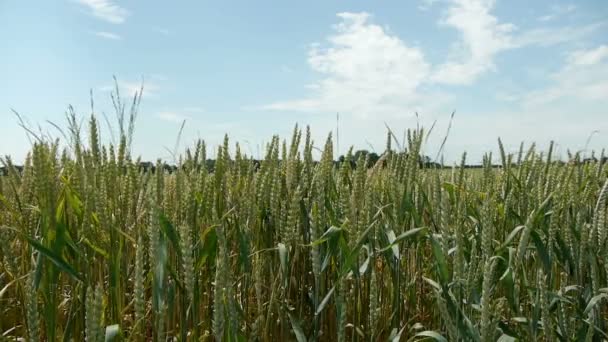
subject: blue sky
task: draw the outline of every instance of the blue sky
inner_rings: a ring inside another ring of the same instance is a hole
[[[483,152],[496,150],[499,135],[510,151],[515,151],[521,141],[536,141],[541,149],[555,139],[560,155],[565,156],[566,149],[583,150],[590,135],[589,149],[608,147],[608,2],[601,0],[574,1],[436,0],[402,1],[319,1],[283,2],[273,1],[189,2],[78,0],[27,2],[7,0],[0,2],[0,155],[10,154],[21,161],[30,145],[11,110],[16,109],[34,126],[38,125],[55,137],[60,135],[47,121],[64,125],[66,108],[71,103],[82,117],[90,114],[89,90],[93,90],[96,113],[114,116],[109,95],[115,74],[122,94],[131,96],[144,78],[144,93],[134,139],[134,153],[146,159],[166,158],[175,143],[182,120],[187,120],[181,140],[182,147],[201,137],[213,145],[220,142],[225,132],[255,157],[274,133],[288,138],[295,123],[312,126],[314,139],[320,146],[328,133],[336,128],[336,113],[340,113],[340,154],[349,147],[384,150],[387,123],[399,136],[407,128],[436,125],[424,151],[434,157],[447,128],[452,110],[456,113],[444,156],[451,163],[466,149],[472,162],[479,162]],[[108,128],[104,125],[103,137],[110,139]]]

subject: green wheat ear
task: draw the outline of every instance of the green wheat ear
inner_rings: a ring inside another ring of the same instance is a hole
[[[135,313],[134,317],[135,321],[134,326],[137,326],[137,331],[132,332],[142,337],[141,335],[147,325],[145,321],[146,301],[145,294],[145,290],[144,247],[145,249],[144,242],[142,235],[140,234],[137,241],[135,256],[135,273],[133,289],[134,288]]]
[[[287,140],[276,135],[260,149],[261,161],[248,154],[248,146],[225,135],[215,154],[208,155],[208,145],[201,140],[165,162],[142,163],[131,148],[134,119],[117,99],[119,124],[115,133],[94,116],[87,118],[87,134],[80,134],[80,121],[72,111],[68,115],[66,142],[37,137],[20,170],[8,156],[0,160],[7,173],[0,176],[0,336],[6,339],[99,341],[114,334],[127,341],[274,340],[322,341],[433,340],[465,341],[522,340],[599,340],[608,338],[606,289],[608,276],[608,171],[602,159],[591,159],[582,151],[559,155],[553,145],[522,145],[512,154],[509,141],[498,139],[496,162],[490,152],[478,160],[464,152],[451,168],[429,163],[424,154],[432,152],[424,129],[407,130],[402,142],[389,130],[381,156],[350,148],[340,163],[331,134],[317,146],[308,127],[304,133],[297,124]]]
[[[103,291],[101,285],[97,285],[94,290],[90,286],[87,290],[85,319],[86,321],[86,341],[93,341],[98,342],[103,341],[105,334],[105,330],[102,325],[103,309]]]
[[[34,276],[32,273],[28,278],[26,300],[26,304],[28,335],[30,341],[39,341],[40,334],[39,325],[38,298],[38,294],[34,280]]]

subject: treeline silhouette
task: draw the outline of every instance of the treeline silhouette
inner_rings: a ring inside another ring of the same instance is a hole
[[[376,153],[365,150],[358,150],[349,157],[352,169],[356,167],[356,162],[361,156],[368,157],[367,167],[370,168],[375,165],[382,157]],[[453,165],[443,165],[432,160],[430,156],[421,155],[419,158],[419,168],[451,168]],[[18,173],[22,173],[24,167],[21,165],[7,165],[4,159],[3,164],[0,168],[0,176],[7,176],[11,167]],[[149,161],[139,162],[139,171],[145,173],[150,172],[155,173],[157,169],[157,164]],[[175,172],[178,168],[176,164],[161,163],[164,172],[169,173]],[[205,165],[209,171],[215,170],[215,159],[207,159]],[[585,164],[599,161],[596,157],[581,159],[581,163]],[[467,164],[464,168],[471,169],[482,168],[483,164]],[[254,159],[253,161],[255,170],[257,170],[261,164],[262,160]],[[343,163],[347,157],[342,155],[333,163],[338,164]],[[391,153],[405,154],[407,158],[407,152],[401,152],[391,151]],[[603,163],[608,162],[608,157],[603,157],[601,161]],[[554,161],[554,163],[565,164],[563,161]],[[494,164],[493,167],[501,167],[501,164]]]

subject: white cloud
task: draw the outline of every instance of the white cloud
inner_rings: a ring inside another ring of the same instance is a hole
[[[587,50],[582,50],[576,51],[570,55],[570,63],[577,66],[585,66],[594,65],[600,63],[603,59],[608,58],[608,45],[601,45],[595,49]]]
[[[554,15],[546,15],[539,17],[538,20],[541,21],[549,21],[553,19],[554,17]]]
[[[264,109],[310,112],[346,113],[364,117],[370,114],[395,113],[413,113],[415,107],[422,97],[417,91],[429,74],[430,67],[420,49],[406,45],[403,41],[380,26],[370,22],[370,15],[366,13],[339,13],[340,23],[334,26],[334,33],[327,38],[327,45],[313,44],[309,50],[308,63],[313,70],[323,75],[322,79],[308,86],[314,95],[306,98],[269,104]]]
[[[121,97],[126,98],[131,98],[137,93],[141,90],[142,85],[142,81],[133,81],[117,80],[118,86]],[[143,97],[153,97],[157,94],[161,87],[158,84],[150,82],[143,82]],[[110,84],[100,87],[100,90],[110,92],[115,90],[115,84]]]
[[[425,59],[423,52],[419,48],[410,46],[381,26],[371,23],[369,13],[338,13],[341,22],[333,27],[335,31],[327,40],[329,46],[324,48],[319,44],[313,44],[309,51],[308,63],[312,70],[322,74],[324,78],[306,86],[315,94],[307,98],[273,103],[265,109],[333,112],[340,111],[365,113],[406,107],[421,103],[422,93],[428,94],[429,90],[423,88],[435,85],[470,85],[485,73],[497,69],[494,60],[498,54],[507,50],[536,46],[544,47],[579,40],[605,26],[608,22],[598,22],[579,27],[543,27],[521,31],[512,23],[502,22],[493,14],[495,0],[446,0],[449,4],[445,14],[439,23],[443,26],[455,29],[461,37],[454,44],[446,61],[433,67]],[[554,7],[554,11],[574,11],[574,6]],[[423,5],[433,5],[434,1],[423,1]]]
[[[577,7],[576,6],[572,4],[567,4],[569,5],[555,5],[551,7],[550,12],[550,13],[539,17],[538,20],[542,22],[545,22],[553,20],[557,18],[575,11]]]
[[[532,45],[537,46],[546,47],[559,44],[581,40],[586,36],[606,26],[608,23],[607,21],[599,21],[601,22],[592,23],[587,25],[575,27],[568,26],[562,27],[544,27],[532,29],[522,33],[515,37],[515,42],[514,47],[521,48]]]
[[[450,4],[439,24],[457,30],[459,38],[445,62],[433,66],[427,61],[422,50],[405,42],[388,29],[374,23],[368,13],[339,13],[340,20],[325,43],[311,45],[308,55],[308,66],[321,77],[317,81],[306,86],[310,93],[305,97],[271,103],[260,108],[266,110],[309,113],[316,114],[306,116],[304,121],[324,133],[336,126],[335,113],[341,113],[341,147],[355,142],[359,147],[365,147],[366,138],[381,150],[385,135],[384,121],[391,127],[414,127],[418,121],[410,114],[417,110],[427,118],[425,127],[429,127],[428,115],[448,116],[456,102],[454,96],[441,91],[443,85],[466,85],[474,83],[481,75],[496,69],[495,57],[502,52],[534,46],[541,47],[580,41],[604,26],[605,22],[594,23],[579,27],[545,27],[523,30],[510,23],[501,21],[492,13],[494,2],[485,0],[446,0]],[[541,77],[547,77],[555,85],[532,92],[516,84],[494,90],[495,99],[510,110],[490,110],[493,114],[473,114],[468,106],[464,115],[456,115],[455,126],[464,127],[454,140],[459,142],[451,153],[460,153],[465,149],[476,152],[495,148],[497,135],[509,137],[517,142],[544,125],[554,130],[538,136],[539,140],[554,139],[562,134],[564,144],[571,146],[577,145],[576,135],[586,134],[592,124],[579,124],[574,133],[567,129],[573,108],[578,105],[585,118],[601,118],[601,110],[592,106],[608,92],[608,67],[596,64],[591,68],[565,69],[550,76],[543,70]],[[574,53],[568,59],[572,65],[596,62],[601,63],[606,53],[604,48]],[[549,104],[563,97],[575,97],[568,106]],[[470,131],[484,131],[484,143],[479,143],[480,134],[471,135]],[[434,134],[443,130],[438,123]],[[530,125],[528,131],[521,128],[526,125]],[[457,160],[457,154],[448,156]],[[294,112],[292,118],[299,118]]]
[[[157,116],[162,120],[176,123],[180,123],[184,121],[185,120],[189,120],[190,116],[184,114],[179,112],[171,111],[161,111],[163,112],[159,112]]]
[[[600,101],[608,103],[608,99],[605,94],[608,94],[608,46],[601,45],[593,49],[573,51],[567,58],[566,62],[560,70],[550,76],[553,85],[531,93],[525,98],[525,105],[529,107],[536,107],[563,100],[577,100],[586,103]]]
[[[99,32],[95,32],[94,34],[99,37],[110,40],[122,40],[122,38],[121,36],[110,32],[100,31]]]
[[[108,0],[77,0],[75,1],[88,8],[90,14],[102,20],[115,24],[120,24],[124,22],[129,15],[129,11],[122,7]]]
[[[440,84],[463,85],[470,85],[479,77],[486,72],[497,69],[494,63],[495,56],[503,51],[531,46],[539,46],[544,47],[579,40],[605,26],[605,21],[590,24],[578,27],[541,27],[519,32],[514,24],[501,22],[492,12],[495,2],[494,0],[451,0],[445,17],[439,22],[442,25],[454,28],[460,33],[461,39],[452,47],[452,54],[447,61],[436,68],[431,77],[432,81]],[[562,7],[554,7],[553,11],[562,14],[573,11],[575,6],[566,6]]]
[[[157,117],[165,121],[181,123],[185,120],[190,121],[196,119],[197,115],[205,113],[205,109],[201,107],[195,106],[188,106],[190,107],[185,107],[181,109],[173,110],[165,110],[158,112]]]
[[[507,102],[513,102],[518,101],[519,97],[518,95],[511,92],[505,91],[499,91],[495,93],[495,97],[498,101]]]
[[[461,34],[461,39],[454,49],[455,51],[466,50],[464,55],[452,57],[445,63],[438,66],[431,78],[435,82],[445,84],[470,84],[474,81],[483,73],[494,68],[493,58],[498,53],[514,46],[512,32],[517,28],[511,23],[500,23],[498,19],[490,13],[494,5],[494,0],[453,0],[447,11],[447,16],[439,23],[454,28]]]

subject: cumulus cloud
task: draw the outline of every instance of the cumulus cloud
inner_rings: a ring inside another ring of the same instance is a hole
[[[100,19],[113,24],[120,24],[125,21],[129,14],[128,10],[108,0],[75,0],[79,3],[84,6],[89,10],[90,14]]]
[[[545,47],[579,40],[607,25],[605,21],[598,22],[578,27],[563,26],[559,27],[539,27],[523,31],[518,29],[514,24],[500,21],[492,12],[495,4],[495,0],[451,0],[444,18],[440,21],[440,25],[456,29],[460,35],[460,39],[454,44],[450,58],[444,63],[437,66],[431,77],[432,81],[439,84],[460,85],[470,85],[486,72],[495,70],[496,66],[494,62],[495,56],[504,51],[532,46],[540,46]],[[563,7],[554,7],[552,11],[562,14],[575,10],[574,5]]]
[[[446,26],[454,28],[460,33],[461,39],[455,46],[454,50],[463,50],[467,51],[462,55],[454,53],[455,57],[451,58],[446,62],[438,66],[431,77],[434,82],[446,84],[470,84],[486,71],[494,69],[493,59],[496,54],[504,50],[514,47],[512,33],[516,28],[513,24],[500,22],[491,12],[495,2],[491,0],[454,0],[448,9],[445,17],[440,23]]]
[[[309,68],[319,76],[318,80],[307,85],[309,96],[267,104],[260,108],[275,111],[310,113],[305,120],[324,133],[336,125],[335,113],[340,112],[341,141],[362,145],[362,135],[376,147],[381,147],[385,138],[385,122],[391,127],[412,127],[418,124],[418,118],[412,115],[416,110],[424,114],[426,128],[432,124],[433,116],[443,122],[436,125],[435,133],[445,128],[452,108],[457,104],[455,96],[448,92],[446,86],[460,86],[473,84],[483,75],[498,68],[495,61],[499,54],[509,50],[560,45],[564,50],[606,26],[607,22],[597,22],[579,26],[544,26],[522,29],[500,19],[493,13],[495,2],[490,0],[443,0],[447,6],[439,22],[441,28],[453,30],[459,34],[447,58],[442,62],[432,65],[420,48],[405,41],[385,27],[376,23],[369,13],[338,13],[339,20],[325,41],[310,46],[307,61]],[[573,109],[589,118],[599,118],[604,114],[596,101],[608,101],[605,96],[608,91],[608,48],[603,45],[592,49],[575,51],[566,58],[562,67],[551,75],[542,70],[542,75],[549,83],[548,87],[521,89],[519,84],[497,89],[495,100],[508,108],[501,109],[500,105],[484,113],[468,112],[457,116],[453,132],[454,152],[494,149],[497,135],[508,137],[518,143],[529,133],[535,133],[541,125],[553,131],[538,136],[538,140],[551,139],[562,136],[564,145],[577,146],[577,137],[589,131],[596,123],[577,123],[576,127],[569,123]],[[565,107],[560,99],[571,99]],[[527,131],[521,128],[527,125],[531,128]]]
[[[447,85],[471,85],[485,73],[496,70],[495,59],[498,54],[507,50],[536,46],[549,46],[579,40],[605,26],[608,22],[598,22],[578,27],[542,27],[521,31],[514,24],[500,21],[492,12],[495,4],[495,0],[447,0],[447,9],[439,22],[440,26],[455,29],[459,34],[459,38],[453,45],[452,50],[445,61],[433,66],[426,60],[422,50],[405,42],[385,28],[372,22],[370,13],[339,13],[340,22],[333,27],[334,31],[323,44],[313,44],[309,50],[308,63],[312,70],[323,76],[320,80],[307,86],[313,95],[300,99],[271,103],[263,108],[274,110],[289,110],[309,112],[333,112],[368,113],[372,111],[376,114],[406,108],[420,108],[424,98],[447,100],[445,94],[438,95],[434,86]],[[435,89],[435,94],[428,95],[431,89]],[[575,10],[567,6],[568,11]]]
[[[369,114],[413,108],[422,98],[421,94],[417,91],[430,73],[430,66],[419,48],[410,46],[384,28],[371,22],[371,16],[367,13],[344,13],[337,14],[341,21],[333,27],[334,33],[328,37],[325,44],[313,44],[309,50],[308,63],[311,69],[323,76],[319,81],[308,85],[313,94],[306,98],[269,104],[263,108],[277,110],[289,110],[307,112],[344,112],[358,115],[363,117]]]

